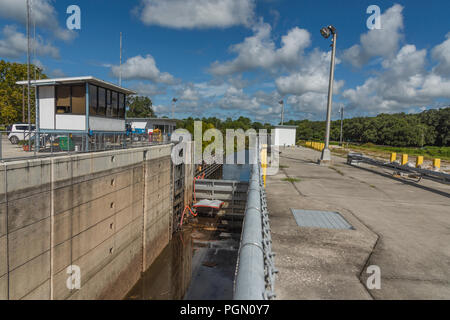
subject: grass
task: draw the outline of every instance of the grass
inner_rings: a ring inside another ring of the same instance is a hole
[[[284,165],[280,165],[279,168],[281,169],[285,169],[290,167],[285,165]]]
[[[407,154],[411,156],[423,156],[429,160],[436,158],[449,161],[450,159],[450,147],[444,147],[427,146],[422,148],[416,147],[404,147],[384,146],[376,145],[371,143],[367,143],[362,145],[348,144],[348,146],[345,142],[344,147],[357,151],[371,151],[380,153],[384,153],[387,155],[393,152],[400,154]],[[333,148],[332,151],[335,153],[341,154],[343,155],[347,153],[345,150]],[[304,146],[305,146],[305,141],[299,141],[298,144]],[[330,142],[330,145],[337,145],[340,143],[334,142]]]
[[[282,181],[290,182],[291,183],[300,182],[301,180],[297,178],[293,178],[290,177],[282,179]]]

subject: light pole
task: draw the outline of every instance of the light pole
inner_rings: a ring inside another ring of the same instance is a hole
[[[340,113],[341,119],[340,137],[340,146],[344,145],[343,144],[343,122],[344,112],[344,108],[342,105],[339,112]]]
[[[177,98],[173,98],[172,101],[172,119],[174,119],[175,105],[175,104],[178,100]]]
[[[281,125],[284,125],[284,101],[282,100],[278,102],[280,103],[278,104],[280,104],[282,109],[281,110]]]
[[[332,50],[331,61],[330,74],[328,95],[327,112],[326,129],[325,142],[325,146],[322,152],[319,164],[327,164],[331,163],[331,153],[329,147],[330,134],[331,120],[332,102],[333,90],[334,79],[335,59],[336,49],[337,31],[334,26],[330,25],[330,26],[322,28],[320,31],[322,36],[326,39],[333,35],[332,44]]]

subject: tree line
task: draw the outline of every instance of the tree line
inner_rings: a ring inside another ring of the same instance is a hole
[[[450,107],[438,109],[432,109],[415,114],[407,114],[403,113],[391,114],[380,114],[374,117],[357,117],[343,120],[343,140],[347,142],[358,143],[371,143],[379,145],[402,147],[445,146],[450,146]],[[292,120],[284,124],[297,126],[297,140],[323,140],[325,135],[326,121],[314,121],[304,120],[294,121]],[[331,121],[330,140],[339,142],[341,121]]]

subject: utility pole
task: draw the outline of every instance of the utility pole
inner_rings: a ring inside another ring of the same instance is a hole
[[[175,104],[178,100],[177,98],[173,98],[172,101],[172,119],[174,119],[175,105]]]
[[[122,32],[120,32],[120,57],[119,74],[119,86],[123,85],[122,84]]]
[[[335,63],[336,50],[337,32],[335,27],[330,25],[330,26],[322,28],[320,32],[321,32],[322,36],[326,39],[333,35],[332,41],[332,45],[331,64],[330,69],[329,88],[328,93],[327,112],[326,129],[325,142],[325,146],[322,152],[319,163],[326,165],[331,163],[331,153],[329,148],[331,121],[332,104],[333,92],[334,79]]]
[[[284,125],[284,100],[280,100],[282,101],[279,101],[279,105],[280,104],[282,108],[281,113],[281,125]]]
[[[344,145],[343,144],[343,122],[344,112],[344,108],[342,105],[339,112],[340,113],[341,119],[340,137],[340,146]]]
[[[30,77],[30,0],[26,0],[27,18],[27,23],[26,27],[27,31],[27,71],[28,93],[27,92],[28,102],[28,137],[29,149],[27,150],[31,151],[31,119],[30,98],[30,88],[31,84]]]

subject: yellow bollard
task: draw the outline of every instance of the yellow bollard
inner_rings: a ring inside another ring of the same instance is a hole
[[[434,169],[440,169],[441,167],[441,160],[439,159],[434,159],[433,161],[433,165]]]
[[[402,165],[406,165],[408,162],[408,155],[406,154],[402,154],[401,166]]]
[[[391,154],[390,161],[391,163],[395,162],[397,158],[397,154],[394,152],[392,153]]]
[[[417,156],[416,163],[416,168],[420,168],[423,164],[424,158],[423,156]]]
[[[267,167],[267,145],[262,145],[261,156],[261,162],[262,166],[264,187],[266,187],[266,183]]]

